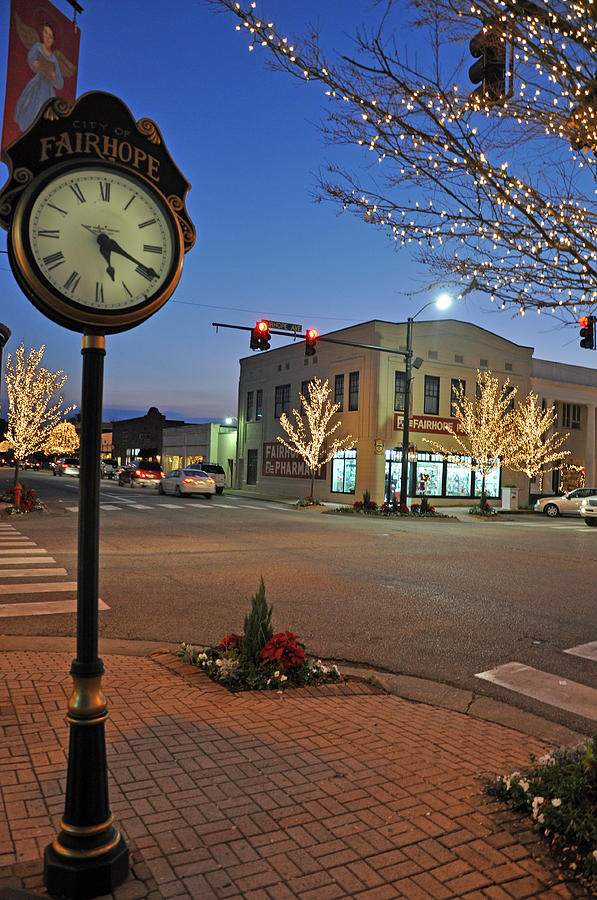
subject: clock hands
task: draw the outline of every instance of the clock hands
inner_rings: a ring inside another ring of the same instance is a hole
[[[120,247],[120,245],[105,233],[101,233],[97,235],[97,242],[101,253],[108,265],[106,271],[113,281],[115,276],[115,271],[111,263],[111,252],[120,255],[132,262],[135,263],[143,275],[146,275],[150,280],[158,277],[158,273],[152,268],[145,265]]]

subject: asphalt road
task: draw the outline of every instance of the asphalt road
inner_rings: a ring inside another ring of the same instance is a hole
[[[576,645],[597,641],[596,593],[597,529],[587,528],[581,518],[549,520],[539,516],[410,520],[331,515],[318,509],[299,510],[279,502],[265,502],[229,492],[211,499],[159,497],[154,490],[121,488],[114,482],[101,482],[100,596],[109,608],[100,612],[101,637],[204,644],[218,641],[228,632],[241,632],[250,601],[263,575],[275,629],[296,632],[311,653],[440,681],[504,699],[576,728],[580,720],[573,713],[551,707],[474,677],[478,673],[514,661],[596,688],[597,661],[563,653]],[[78,481],[34,472],[24,477],[47,503],[51,514],[12,519],[19,532],[30,537],[76,580]],[[3,634],[75,635],[74,613],[8,617],[0,622]],[[40,577],[28,576],[21,582],[34,584]]]

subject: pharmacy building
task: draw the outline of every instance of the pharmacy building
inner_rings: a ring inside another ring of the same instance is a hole
[[[367,491],[378,504],[401,496],[402,429],[405,403],[405,356],[383,350],[406,350],[407,324],[374,320],[319,336],[314,355],[306,356],[304,339],[240,359],[237,453],[235,469],[235,486],[264,495],[299,499],[310,493],[310,477],[301,458],[278,441],[278,436],[288,439],[279,422],[283,412],[294,422],[293,410],[303,411],[299,393],[308,396],[309,383],[315,377],[328,382],[331,400],[340,405],[336,418],[342,422],[334,437],[351,435],[355,448],[339,452],[316,476],[314,495],[318,500],[350,505]],[[561,467],[543,475],[542,483],[530,482],[525,474],[496,467],[486,480],[486,490],[492,504],[500,506],[503,486],[518,488],[520,502],[580,486],[596,485],[595,424],[597,401],[597,374],[593,369],[535,358],[531,347],[518,345],[475,325],[448,319],[413,323],[412,336],[413,359],[420,358],[413,372],[409,421],[407,502],[425,494],[435,506],[466,505],[481,494],[481,476],[455,457],[438,453],[428,441],[437,441],[448,450],[459,450],[447,427],[457,428],[454,413],[459,387],[471,398],[475,397],[478,371],[487,371],[518,388],[517,400],[523,400],[532,389],[546,408],[554,406],[558,417],[553,429],[569,435],[562,449],[570,451]],[[345,343],[325,342],[325,336]]]

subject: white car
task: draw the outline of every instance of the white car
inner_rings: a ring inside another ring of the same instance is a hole
[[[583,499],[581,503],[580,514],[584,517],[586,525],[591,526],[597,526],[597,496],[591,496]]]
[[[584,487],[575,489],[561,496],[547,497],[543,498],[536,502],[533,511],[543,513],[550,517],[556,517],[560,515],[580,515],[582,501],[586,498],[593,496],[597,496],[597,488],[591,487]]]
[[[206,463],[191,463],[185,468],[196,470],[200,469],[208,474],[214,479],[216,487],[216,493],[222,494],[226,485],[226,475],[222,466],[218,464]]]
[[[199,493],[209,500],[216,491],[216,484],[214,479],[204,471],[197,469],[185,468],[187,469],[176,469],[169,472],[164,475],[159,483],[158,490],[159,494],[165,494],[169,493],[177,496],[190,495]]]

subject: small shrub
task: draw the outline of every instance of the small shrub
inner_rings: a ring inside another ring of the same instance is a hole
[[[249,673],[259,665],[259,654],[262,648],[273,635],[273,628],[271,624],[272,607],[268,609],[265,597],[265,585],[261,576],[259,591],[252,598],[252,605],[251,612],[245,617],[243,638],[240,650],[240,665]]]
[[[497,511],[486,501],[482,506],[478,505],[474,506],[469,509],[469,514],[474,515],[485,517],[491,517],[497,515]]]
[[[500,777],[486,786],[487,793],[502,800],[515,810],[525,814],[530,814],[534,829],[547,839],[553,854],[571,875],[580,876],[592,889],[597,889],[597,735],[589,742],[572,748],[556,750],[537,760],[531,755],[532,768],[526,773],[515,772],[510,775]]]
[[[23,483],[21,487],[20,502],[20,506],[15,505],[15,500],[14,487],[8,488],[0,497],[0,502],[12,504],[8,509],[9,514],[27,513],[38,510],[45,509],[38,499],[35,491],[26,487]]]

